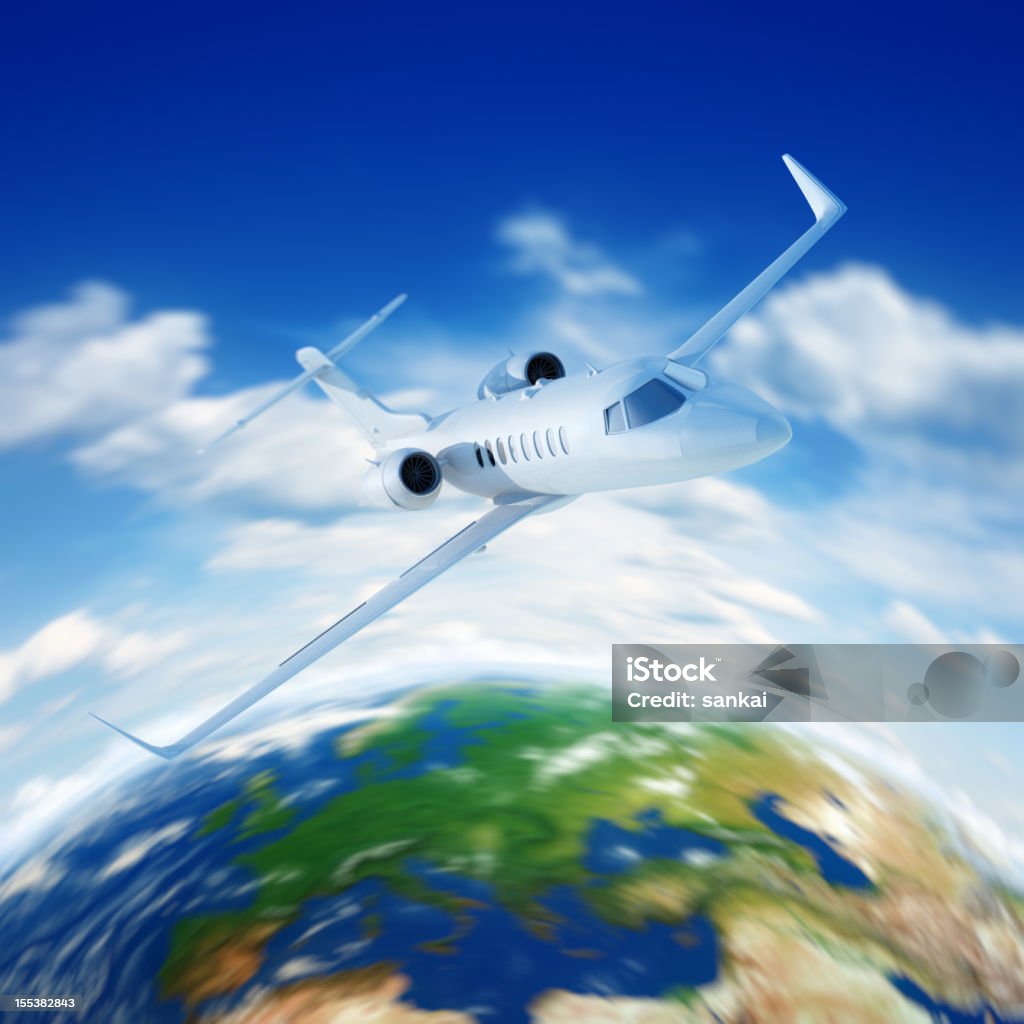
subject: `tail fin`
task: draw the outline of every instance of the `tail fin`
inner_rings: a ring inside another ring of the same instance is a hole
[[[316,348],[308,347],[298,350],[296,358],[313,380],[335,404],[342,408],[363,431],[373,446],[379,447],[394,439],[418,432],[424,429],[430,420],[425,415],[416,413],[398,413],[386,406],[368,391],[357,384]]]
[[[429,420],[420,414],[402,415],[388,409],[338,370],[334,362],[349,351],[397,309],[408,297],[402,293],[383,307],[325,355],[315,348],[300,349],[295,355],[305,370],[252,412],[238,421],[212,441],[208,447],[215,445],[242,428],[258,416],[281,400],[314,379],[332,399],[346,410],[364,431],[376,447],[388,440],[419,431]]]

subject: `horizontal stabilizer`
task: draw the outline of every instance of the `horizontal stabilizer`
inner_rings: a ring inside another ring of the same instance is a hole
[[[403,293],[394,298],[325,355],[314,348],[303,348],[296,354],[304,367],[304,372],[293,379],[261,405],[215,438],[206,448],[211,448],[245,427],[254,419],[319,375],[333,368],[334,362],[353,348],[406,301],[407,295]],[[304,353],[308,358],[302,359]]]
[[[403,293],[393,299],[372,316],[363,324],[327,353],[329,359],[336,361],[352,349],[372,331],[374,330],[407,300],[407,294]]]
[[[207,449],[211,448],[245,427],[254,419],[313,379],[331,365],[328,360],[326,366],[318,365],[305,371],[296,377],[267,400],[246,416],[240,419],[233,425],[215,438],[207,445]],[[198,454],[202,454],[205,449],[200,449]]]

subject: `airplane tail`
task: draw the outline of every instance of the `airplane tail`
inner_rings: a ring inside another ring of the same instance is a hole
[[[335,404],[342,408],[362,430],[372,445],[379,447],[394,439],[422,430],[430,420],[423,414],[404,414],[391,410],[365,389],[359,386],[338,368],[336,361],[379,325],[407,299],[403,293],[391,301],[326,354],[313,347],[306,347],[296,351],[296,357],[304,371],[249,414],[238,421],[211,442],[208,448],[219,443],[242,428],[271,407],[309,382],[315,382]]]
[[[296,358],[308,373],[313,372],[312,380],[328,397],[333,403],[343,409],[360,428],[374,447],[379,447],[389,441],[421,431],[430,420],[423,414],[397,412],[389,408],[369,392],[357,384],[323,353],[315,348],[307,347],[297,351]]]

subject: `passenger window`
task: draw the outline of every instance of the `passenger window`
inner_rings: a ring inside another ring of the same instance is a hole
[[[569,454],[569,447],[566,428],[562,425],[559,429],[559,440],[562,451],[567,455]]]
[[[507,458],[505,446],[501,438],[497,438],[496,444],[498,457],[502,465],[507,464]]]
[[[513,435],[509,435],[508,440],[508,449],[511,460],[514,464],[518,462],[518,457],[515,440]]]
[[[663,418],[674,412],[684,404],[684,396],[661,379],[655,378],[624,398],[625,411],[629,429],[634,429]]]
[[[522,452],[525,460],[530,462],[531,458],[527,435],[523,433],[520,438]]]
[[[557,452],[555,444],[555,436],[552,428],[547,428],[545,437],[548,449],[553,457],[557,457]]]
[[[621,402],[617,402],[605,410],[605,425],[607,434],[612,434],[626,431],[626,427],[622,404]]]
[[[541,439],[539,431],[534,431],[533,436],[533,440],[534,448],[539,459],[543,459],[544,457]]]

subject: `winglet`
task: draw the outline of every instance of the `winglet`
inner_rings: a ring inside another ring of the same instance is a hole
[[[90,716],[117,733],[149,752],[167,760],[173,759],[179,752],[176,745],[160,747],[146,742],[123,729],[113,724],[92,712],[89,712]]]
[[[847,208],[827,187],[794,158],[788,154],[784,154],[782,158],[813,212],[817,221],[827,220],[832,223],[845,213]]]

